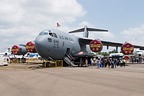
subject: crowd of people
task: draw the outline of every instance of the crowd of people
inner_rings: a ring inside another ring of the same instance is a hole
[[[143,58],[141,57],[137,57],[139,58],[132,57],[131,60],[132,63],[140,63],[141,64],[143,60]]]
[[[90,61],[90,66],[96,66],[98,68],[104,68],[108,67],[109,68],[116,68],[117,66],[124,67],[125,67],[125,63],[126,65],[125,60],[124,58],[91,58]]]

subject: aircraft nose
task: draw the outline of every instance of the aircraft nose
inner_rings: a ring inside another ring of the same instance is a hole
[[[47,39],[43,37],[38,36],[35,40],[35,45],[37,52],[39,52],[45,49],[43,48],[46,48],[46,43]]]

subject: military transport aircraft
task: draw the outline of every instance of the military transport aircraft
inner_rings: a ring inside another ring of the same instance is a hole
[[[54,29],[50,29],[42,31],[36,38],[35,40],[35,44],[36,50],[39,54],[42,57],[46,59],[55,60],[64,60],[69,63],[71,63],[70,60],[71,59],[74,57],[90,56],[92,55],[91,52],[98,52],[102,50],[102,45],[107,46],[107,48],[110,46],[115,46],[118,51],[118,47],[122,47],[122,52],[126,54],[130,54],[133,52],[134,48],[138,48],[142,50],[144,50],[144,46],[141,46],[133,45],[129,43],[123,43],[125,44],[120,43],[105,41],[96,40],[90,39],[88,38],[89,32],[90,31],[96,31],[101,32],[99,31],[107,32],[108,30],[99,29],[91,28],[87,28],[87,26],[86,26],[83,28],[72,31],[68,33],[58,30]],[[78,37],[68,34],[71,33],[75,33],[78,32],[84,32],[84,37]]]

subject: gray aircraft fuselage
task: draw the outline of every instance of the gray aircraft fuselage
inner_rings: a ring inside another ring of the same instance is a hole
[[[64,58],[66,52],[70,53],[71,54],[75,54],[81,51],[81,47],[79,43],[78,37],[70,35],[67,33],[59,30],[55,30],[53,29],[51,30],[45,30],[43,31],[36,37],[35,42],[36,49],[40,56],[46,59],[48,59],[52,58],[54,60],[60,60]]]
[[[79,57],[86,56],[91,56],[91,50],[89,46],[91,42],[93,39],[88,38],[88,31],[92,31],[107,32],[108,30],[99,29],[93,28],[89,28],[86,26],[83,28],[82,28],[71,31],[68,33],[58,30],[55,29],[47,30],[42,31],[36,38],[35,40],[35,44],[36,50],[41,57],[45,59],[62,60],[63,60],[66,54],[67,53],[73,56]],[[108,41],[104,41],[100,40],[103,46],[107,46],[107,49],[110,46],[116,47],[116,51],[118,48],[123,46],[123,43],[112,42]],[[84,36],[83,38],[74,36],[69,34],[70,33],[76,33],[78,32],[84,32]],[[140,50],[144,50],[144,46],[133,45],[135,49],[136,48],[139,48]]]

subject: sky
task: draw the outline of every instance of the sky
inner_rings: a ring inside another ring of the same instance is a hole
[[[0,52],[4,52],[7,48],[11,48],[13,45],[24,44],[25,44],[30,41],[34,41],[36,37],[42,30],[51,28],[55,28],[61,30],[65,32],[68,32],[75,29],[84,27],[86,25],[89,27],[107,29],[110,31],[107,33],[101,33],[91,32],[89,37],[95,39],[105,40],[110,41],[123,43],[125,42],[129,42],[133,44],[138,45],[144,46],[144,11],[143,13],[144,5],[144,0],[0,0],[0,42]],[[59,28],[55,27],[57,22],[61,25],[60,26]],[[83,35],[81,34],[74,34],[77,35]]]

